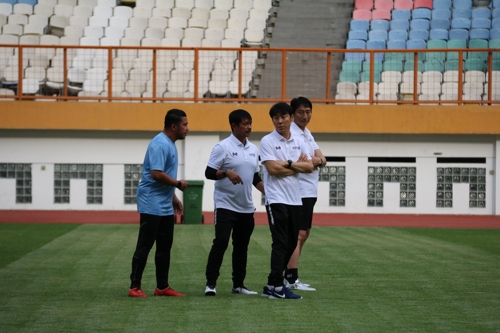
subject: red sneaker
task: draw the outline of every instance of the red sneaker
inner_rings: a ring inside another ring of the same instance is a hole
[[[146,298],[147,296],[141,289],[137,288],[133,288],[129,290],[128,295],[130,297],[142,298]]]
[[[166,288],[160,291],[157,287],[154,292],[154,296],[165,296],[182,297],[187,295],[183,294],[177,292],[171,288],[169,287]]]

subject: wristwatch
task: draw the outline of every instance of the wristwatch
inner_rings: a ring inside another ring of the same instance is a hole
[[[181,180],[180,182],[179,180],[178,183],[176,187],[179,189],[181,188],[182,184]]]
[[[223,173],[222,173],[224,178],[227,177],[227,171],[223,171]]]
[[[288,162],[287,168],[291,168],[291,164],[294,162],[291,160],[286,161]]]

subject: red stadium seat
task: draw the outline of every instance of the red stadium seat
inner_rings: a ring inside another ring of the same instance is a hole
[[[371,21],[372,17],[372,12],[369,10],[365,10],[357,9],[353,11],[353,19],[358,20],[362,20]]]
[[[412,10],[413,8],[413,0],[395,0],[394,5],[394,9]]]
[[[433,1],[431,0],[415,0],[414,3],[414,8],[428,8],[432,10],[433,8]]]
[[[394,4],[393,0],[375,0],[374,5],[374,9],[379,10],[392,10],[394,6]]]
[[[367,10],[371,11],[373,8],[373,0],[355,0],[355,9]]]
[[[386,20],[390,21],[391,19],[391,11],[389,10],[380,10],[374,9],[376,10],[373,10],[371,17],[374,20]]]

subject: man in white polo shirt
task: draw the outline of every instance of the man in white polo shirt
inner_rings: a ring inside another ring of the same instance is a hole
[[[302,214],[297,245],[293,254],[288,263],[285,275],[286,280],[285,284],[289,289],[296,290],[314,291],[315,289],[304,283],[299,280],[298,269],[298,261],[304,244],[309,236],[312,225],[313,213],[314,206],[317,200],[317,191],[319,176],[319,172],[317,168],[326,165],[326,160],[310,131],[306,127],[310,122],[312,115],[312,104],[305,96],[292,99],[290,105],[294,113],[294,121],[291,126],[291,131],[294,135],[301,136],[304,140],[311,156],[315,170],[311,173],[305,174],[303,173],[299,175],[301,198],[302,196]]]
[[[239,109],[230,113],[229,118],[232,134],[227,138],[218,143],[212,150],[205,173],[206,178],[215,180],[214,200],[215,210],[214,222],[215,226],[215,236],[206,267],[206,282],[205,296],[216,296],[216,285],[224,255],[232,233],[233,246],[232,261],[232,276],[233,286],[232,293],[250,295],[258,293],[248,289],[244,284],[246,273],[248,244],[254,229],[254,213],[255,209],[252,197],[252,185],[256,187],[260,192],[264,193],[264,186],[259,174],[259,158],[258,148],[248,140],[252,127],[252,117],[247,111]]]
[[[293,135],[290,128],[294,118],[292,108],[287,104],[282,102],[273,105],[269,113],[275,128],[273,132],[263,137],[260,144],[260,155],[264,173],[264,181],[266,197],[266,207],[272,239],[271,264],[271,271],[268,277],[268,284],[264,286],[262,295],[274,299],[301,299],[302,297],[291,292],[284,284],[284,271],[289,260],[297,245],[302,204],[299,188],[299,173],[311,173],[314,169],[306,144],[300,136]]]

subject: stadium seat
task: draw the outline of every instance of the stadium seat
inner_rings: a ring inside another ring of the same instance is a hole
[[[474,83],[479,83],[484,84],[482,83],[486,82],[486,75],[484,72],[478,71],[468,71],[467,73],[466,71],[464,78],[465,82]]]
[[[353,11],[353,15],[352,16],[354,20],[360,20],[371,21],[372,17],[372,12],[369,10],[357,9]]]
[[[391,49],[396,50],[406,49],[406,41],[400,40],[391,40],[387,41],[387,49]],[[405,53],[401,52],[389,52],[391,53],[386,53],[385,58],[386,61],[391,60],[399,60],[401,61],[405,59]]]
[[[390,23],[386,20],[377,20],[373,19],[370,23],[370,28],[373,32],[373,30],[377,30],[388,31],[390,27]]]
[[[483,94],[484,92],[484,87],[482,83],[476,82],[465,82],[463,86],[463,94],[466,95],[479,96]]]
[[[375,0],[374,3],[374,9],[377,10],[386,10],[390,11],[393,9],[394,5],[394,0]]]
[[[373,8],[373,4],[374,6],[373,0],[355,0],[354,3],[354,8],[358,10],[366,10],[371,11]]]
[[[365,41],[368,39],[368,35],[367,31],[361,30],[350,30],[348,34],[348,40],[361,40]]]
[[[470,9],[454,9],[452,12],[452,19],[459,18],[467,19],[471,19],[471,16],[472,14]]]
[[[458,83],[456,82],[444,82],[442,85],[442,86],[441,90],[443,94],[450,95],[457,94],[458,90]]]
[[[459,74],[458,70],[448,70],[443,73],[443,82],[458,82],[459,80]],[[464,80],[464,76],[462,72],[462,83]]]
[[[346,49],[355,50],[366,49],[366,43],[365,41],[355,40],[348,40],[346,44]],[[365,54],[363,53],[346,52],[345,55],[345,59],[348,60],[355,60],[360,61],[364,60]]]
[[[500,18],[500,7],[498,8],[496,8],[492,10],[492,16],[493,20],[495,18]]]
[[[389,10],[382,10],[374,9],[371,16],[373,20],[385,20],[390,21],[391,19],[391,11]]]
[[[453,8],[458,9],[465,8],[470,9],[472,6],[472,0],[454,0],[453,3]]]
[[[432,10],[431,15],[431,19],[434,20],[434,19],[439,20],[450,20],[451,18],[451,13],[450,9],[440,8],[436,9],[436,8]]]
[[[370,72],[368,71],[362,71],[360,77],[360,82],[369,82],[370,80]],[[374,74],[374,82],[378,84],[381,80],[381,73],[377,71],[375,71]]]
[[[388,37],[390,41],[406,41],[408,38],[408,34],[406,30],[390,30],[389,33]]]
[[[480,48],[488,48],[488,42],[487,40],[479,39],[471,39],[469,42],[469,49]],[[488,55],[487,52],[468,52],[467,54],[467,58],[478,58],[482,60],[486,60]]]
[[[427,8],[417,8],[412,11],[412,20],[419,19],[423,19],[430,20],[431,18],[431,9]]]
[[[429,30],[430,26],[430,21],[426,19],[412,19],[410,22],[410,27],[411,29],[420,30]]]
[[[432,59],[425,61],[424,66],[424,73],[428,71],[436,71],[443,72],[444,70],[444,62],[434,58],[430,58]]]
[[[374,64],[374,71],[380,73],[383,69],[383,63],[380,61],[375,61]],[[371,64],[369,60],[362,63],[362,71],[369,72],[371,69]]]
[[[495,17],[492,21],[492,29],[499,29],[500,27],[500,17],[496,18]]]
[[[427,45],[425,40],[421,39],[411,39],[407,41],[407,49],[425,49]],[[418,55],[418,59],[421,61],[424,60],[425,57],[423,53],[419,53]],[[406,59],[413,59],[413,53],[409,53],[406,55]]]
[[[431,0],[414,0],[414,9],[419,8],[425,8],[432,9],[433,7],[433,1]]]
[[[402,72],[403,70],[403,62],[399,60],[385,60],[383,64],[383,71],[393,71]]]
[[[366,44],[366,49],[369,50],[381,50],[386,49],[386,42],[382,40],[368,40]],[[384,53],[375,53],[374,56],[374,60],[377,61],[383,61],[384,59]],[[371,54],[367,53],[365,59],[368,60],[370,59],[370,55]]]
[[[426,29],[411,29],[409,33],[409,40],[422,40],[427,41],[429,38],[429,31]]]
[[[469,33],[468,30],[464,29],[450,29],[449,32],[449,40],[462,40],[467,41],[469,37]]]
[[[361,72],[362,68],[362,63],[357,61],[352,61],[346,60],[342,62],[342,71],[346,71]]]
[[[404,71],[402,74],[402,82],[409,82],[413,83],[414,81],[414,74],[413,70],[408,70],[410,71]],[[421,72],[417,72],[417,83],[421,83],[422,81],[422,74]]]
[[[368,31],[369,29],[369,22],[365,20],[351,20],[350,23],[350,29],[353,30],[361,30]]]
[[[390,23],[390,29],[393,30],[405,30],[405,31],[409,30],[410,24],[408,20],[402,20],[398,19],[394,20],[393,18]]]
[[[491,27],[491,20],[488,18],[473,18],[471,21],[471,28],[474,29],[490,29]]]
[[[470,39],[480,39],[489,40],[490,34],[490,30],[488,29],[471,29],[469,35]]]
[[[387,82],[394,83],[398,84],[402,82],[402,75],[401,71],[387,71],[385,70],[381,72],[381,78],[382,82]]]
[[[413,0],[395,0],[394,3],[394,9],[401,10],[412,10],[413,8]]]
[[[474,58],[469,58],[465,60],[465,62],[464,67],[466,71],[475,70],[481,71],[485,71],[486,69],[486,65],[484,60],[480,58]]]
[[[404,71],[414,71],[415,67],[415,62],[414,64],[413,58],[413,54],[411,54],[411,58],[412,60],[409,60],[409,57],[407,53],[403,68]],[[418,61],[417,65],[416,63],[418,73],[419,72],[423,72],[424,68],[424,64],[423,61]]]
[[[410,10],[398,9],[394,9],[392,12],[392,20],[408,20],[408,22],[411,18],[411,14]]]
[[[339,81],[342,82],[350,82],[355,83],[359,82],[359,74],[358,72],[346,71],[342,71],[340,72]]]
[[[429,35],[429,39],[432,40],[441,40],[445,41],[448,40],[449,34],[448,30],[440,29],[431,29]]]
[[[433,2],[433,8],[436,9],[450,9],[452,6],[452,1],[450,0],[437,0]]]
[[[471,23],[470,19],[462,18],[453,18],[451,22],[451,28],[454,29],[461,29],[470,30],[471,24]]]
[[[368,40],[371,41],[383,41],[385,42],[388,38],[388,36],[387,31],[379,30],[370,30],[368,34]],[[372,49],[368,46],[368,42],[367,44],[367,48],[370,49]]]
[[[433,29],[442,29],[448,31],[450,28],[450,20],[448,19],[432,19],[430,22],[430,28]]]
[[[445,49],[447,46],[447,42],[444,40],[431,40],[427,42],[427,49]],[[432,59],[435,59],[443,63],[446,57],[446,53],[444,52],[430,52],[426,53],[426,60],[428,61]]]
[[[489,48],[499,48],[500,50],[500,39],[489,40]],[[492,54],[492,58],[495,60],[500,60],[500,52],[493,52]]]
[[[500,28],[498,29],[491,29],[490,32],[490,40],[493,40],[500,39]]]
[[[476,8],[473,8],[472,10],[471,17],[474,18],[491,18],[491,9],[487,7],[480,7]]]

